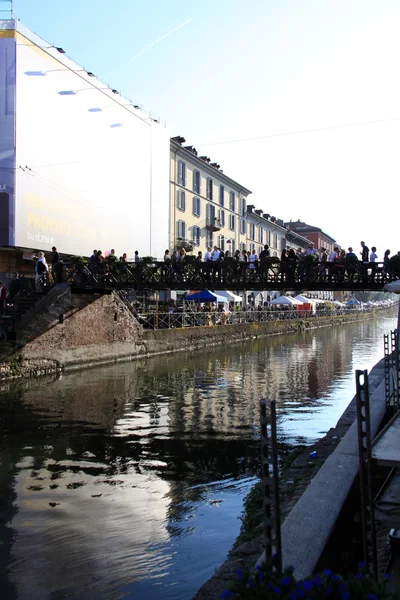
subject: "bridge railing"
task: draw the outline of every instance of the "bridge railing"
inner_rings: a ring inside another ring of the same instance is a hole
[[[76,284],[83,286],[143,289],[272,289],[293,288],[326,289],[346,288],[353,289],[382,289],[384,284],[400,278],[400,268],[395,265],[391,268],[385,267],[383,263],[363,263],[359,261],[339,263],[315,263],[311,261],[296,263],[284,263],[266,260],[255,263],[254,268],[250,264],[230,258],[217,262],[195,262],[194,257],[190,256],[181,262],[168,264],[147,259],[139,263],[90,263],[85,266],[81,265],[68,270],[69,279]]]
[[[316,317],[327,317],[353,313],[358,312],[370,312],[376,308],[371,307],[354,307],[329,310],[321,310],[314,313],[310,310],[286,310],[282,311],[274,310],[265,310],[222,312],[215,311],[211,312],[194,312],[144,313],[136,312],[135,317],[144,329],[149,329],[153,330],[192,327],[208,327],[222,325],[233,325],[245,323],[258,323],[274,321],[308,319],[312,319]]]

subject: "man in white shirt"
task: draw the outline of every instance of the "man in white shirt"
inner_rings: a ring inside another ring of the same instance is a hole
[[[317,256],[318,258],[318,253],[316,249],[314,247],[314,243],[312,242],[311,241],[305,253],[306,256],[313,255]]]
[[[371,248],[370,259],[369,257],[370,262],[375,262],[378,257],[376,253],[376,248],[377,247],[373,246]]]
[[[43,252],[38,252],[38,259],[35,265],[35,286],[37,294],[43,292],[43,284],[47,284],[47,277],[49,270],[47,262],[45,256]]]
[[[211,249],[211,247],[207,247],[207,250],[204,255],[204,262],[208,262],[212,260]]]
[[[212,251],[211,256],[213,262],[216,262],[220,260],[220,251],[219,251],[217,246],[214,246],[214,250]]]
[[[331,253],[329,259],[329,261],[333,263],[339,259],[338,248],[339,247],[335,247],[333,251]]]
[[[378,257],[376,253],[376,247],[372,245],[371,250],[369,260],[371,264],[371,281],[374,281],[376,270],[376,266],[375,262]]]

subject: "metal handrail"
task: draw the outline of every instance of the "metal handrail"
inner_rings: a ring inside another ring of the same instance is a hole
[[[366,264],[359,262],[350,265],[331,263],[318,263],[314,265],[281,263],[270,260],[256,262],[253,267],[245,262],[238,262],[231,258],[215,262],[197,262],[194,256],[190,256],[177,263],[166,263],[150,259],[137,263],[93,263],[74,267],[74,283],[81,286],[90,285],[99,287],[143,289],[191,289],[276,290],[381,290],[385,284],[400,278],[400,271],[385,269],[383,263],[370,263]]]
[[[234,325],[246,323],[258,323],[274,321],[312,319],[318,317],[326,317],[337,316],[362,312],[364,313],[371,312],[374,308],[368,307],[356,308],[354,309],[324,310],[314,312],[311,310],[287,310],[283,311],[273,310],[257,310],[225,312],[213,311],[209,312],[203,311],[170,312],[166,313],[160,312],[155,312],[143,313],[135,311],[135,317],[144,329],[166,329],[192,327],[208,327],[218,325]]]

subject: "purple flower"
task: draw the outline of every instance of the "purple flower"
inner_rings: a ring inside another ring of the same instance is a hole
[[[358,567],[359,569],[363,569],[367,567],[367,562],[365,561],[363,561],[358,563]]]
[[[384,573],[384,578],[389,581],[391,581],[391,577],[390,574],[386,573],[385,575]]]
[[[233,592],[230,590],[226,590],[221,594],[220,599],[223,600],[227,598],[232,598],[233,596]]]
[[[369,593],[368,592],[368,597],[367,595],[368,600],[378,600],[378,598],[375,594]]]
[[[363,576],[363,574],[359,572],[356,574],[356,578],[359,580],[361,580]]]
[[[276,586],[274,589],[275,593],[280,594],[282,590],[280,587]]]
[[[242,569],[238,568],[237,570],[237,574],[240,579],[244,578],[243,577],[243,574]]]
[[[310,591],[311,590],[313,586],[313,582],[308,580],[304,580],[303,585],[303,586],[306,591]]]
[[[328,596],[332,595],[332,592],[331,588],[326,588],[325,592],[326,596]]]
[[[323,572],[327,577],[329,577],[334,573],[329,569],[324,569]]]
[[[291,578],[288,576],[287,576],[280,580],[281,585],[286,586],[291,584]]]
[[[289,592],[288,596],[290,600],[297,600],[297,596],[295,592],[291,591],[292,592]]]
[[[315,583],[318,585],[322,585],[323,583],[320,576],[317,574],[315,578]]]

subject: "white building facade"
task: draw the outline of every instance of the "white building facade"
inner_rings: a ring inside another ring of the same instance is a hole
[[[246,244],[246,228],[247,198],[251,191],[224,174],[217,163],[212,163],[207,156],[199,157],[196,149],[190,146],[183,146],[185,139],[178,136],[171,139],[170,148],[170,223],[169,250],[176,250],[183,247],[196,254],[200,251],[204,254],[207,248],[217,246],[223,251],[228,251],[232,254]]]
[[[119,255],[125,252],[132,257],[136,249],[143,255],[161,256],[168,242],[169,196],[169,136],[164,128],[136,105],[66,56],[65,50],[50,45],[14,20],[0,22],[0,247],[49,251],[54,244],[61,253],[89,256],[94,248],[105,251],[114,248]]]

